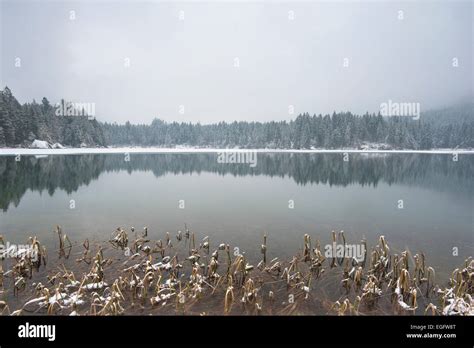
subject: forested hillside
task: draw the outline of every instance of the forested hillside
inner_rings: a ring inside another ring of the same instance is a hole
[[[303,114],[288,122],[236,122],[205,125],[174,122],[170,124],[156,118],[150,125],[133,125],[128,122],[124,125],[104,123],[104,130],[107,142],[112,145],[128,145],[172,147],[178,145],[224,148],[228,147],[294,149],[359,147],[364,143],[374,143],[385,144],[393,148],[416,149],[447,148],[474,148],[474,108],[472,103],[459,107],[424,113],[418,121],[408,117],[383,117],[376,114],[359,116],[349,113],[334,113],[330,115],[315,115]]]
[[[30,103],[20,104],[12,94],[9,88],[5,87],[4,91],[0,91],[0,147],[15,147],[17,146],[28,147],[34,139],[47,141],[49,143],[58,143],[76,148],[82,144],[89,146],[105,146],[105,139],[101,125],[94,119],[90,119],[86,116],[56,116],[55,112],[55,108],[45,97],[40,104],[34,101]]]
[[[303,114],[290,121],[270,122],[221,122],[216,124],[168,123],[156,118],[150,125],[103,123],[83,117],[56,116],[55,109],[45,97],[40,104],[35,102],[20,104],[7,87],[0,93],[0,147],[28,147],[34,139],[44,140],[50,143],[58,143],[76,148],[82,144],[89,146],[118,146],[123,145],[168,147],[185,146],[225,148],[274,148],[279,149],[344,148],[358,148],[365,143],[375,143],[397,149],[474,148],[474,106],[472,102],[444,109],[422,113],[418,121],[408,117],[383,117],[379,114],[367,114],[360,116],[347,112],[328,115],[315,115]]]

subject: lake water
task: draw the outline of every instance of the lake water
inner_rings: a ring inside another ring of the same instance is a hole
[[[91,155],[55,155],[46,157],[22,156],[18,162],[13,156],[0,156],[0,232],[10,243],[24,243],[29,236],[36,235],[48,247],[54,247],[57,237],[52,231],[58,223],[73,242],[81,243],[85,239],[105,241],[118,226],[140,230],[147,225],[151,239],[162,239],[166,231],[174,233],[186,225],[200,237],[209,236],[212,245],[224,242],[237,247],[251,259],[261,258],[259,247],[264,233],[268,234],[268,258],[291,256],[303,246],[303,234],[307,233],[324,245],[331,242],[331,231],[344,230],[348,243],[358,243],[365,237],[370,247],[377,243],[378,235],[384,235],[394,251],[407,248],[413,253],[421,251],[426,254],[428,264],[433,266],[439,274],[445,274],[461,264],[465,258],[474,254],[473,211],[474,183],[474,155],[460,155],[455,162],[450,154],[350,154],[346,162],[341,154],[258,154],[256,168],[245,164],[218,164],[216,152],[195,154],[131,154],[129,160],[123,154]],[[452,254],[455,247],[459,249],[458,256]]]

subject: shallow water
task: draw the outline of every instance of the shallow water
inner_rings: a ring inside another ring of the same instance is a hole
[[[13,156],[0,157],[0,231],[10,243],[23,243],[30,235],[36,235],[49,250],[57,247],[57,236],[52,231],[56,224],[60,224],[71,240],[80,244],[85,239],[105,241],[118,226],[142,228],[148,226],[150,239],[162,239],[166,231],[184,230],[184,223],[200,238],[210,236],[211,244],[228,243],[244,252],[250,260],[260,259],[259,247],[264,233],[268,234],[268,259],[289,257],[302,247],[304,234],[308,232],[314,240],[319,239],[323,247],[331,241],[330,231],[344,230],[348,243],[358,243],[365,237],[371,248],[379,235],[385,235],[393,251],[409,248],[413,253],[421,251],[426,254],[428,264],[434,267],[440,277],[447,279],[447,274],[474,253],[473,187],[474,155],[462,155],[454,162],[451,155],[411,154],[350,154],[346,163],[342,154],[258,154],[257,166],[253,168],[246,164],[218,164],[217,154],[131,154],[130,161],[123,154],[93,155],[58,155],[45,157],[23,156],[17,162]],[[290,199],[295,203],[293,209],[288,208]],[[179,208],[180,200],[184,200],[184,209]],[[403,200],[403,209],[399,209],[399,200]],[[452,253],[455,246],[459,253]]]

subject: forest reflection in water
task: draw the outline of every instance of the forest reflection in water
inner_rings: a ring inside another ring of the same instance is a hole
[[[256,168],[246,164],[219,164],[217,153],[171,153],[167,154],[144,154],[54,155],[45,157],[21,156],[18,162],[14,156],[0,156],[0,232],[9,242],[22,243],[35,234],[50,251],[57,248],[57,237],[52,231],[59,224],[75,244],[80,246],[84,240],[104,242],[117,227],[141,229],[147,225],[150,238],[161,239],[167,231],[173,233],[187,225],[200,238],[207,236],[215,243],[225,242],[243,249],[250,261],[259,260],[258,248],[264,232],[268,234],[268,248],[273,257],[285,259],[300,249],[303,236],[307,233],[324,245],[331,242],[331,231],[344,231],[348,242],[357,243],[364,238],[372,246],[382,234],[388,239],[394,252],[406,249],[416,252],[424,252],[442,280],[465,258],[473,255],[474,241],[472,228],[474,191],[473,187],[474,155],[460,154],[455,162],[451,154],[349,154],[347,162],[342,154],[258,153]],[[179,200],[185,201],[185,210],[178,207]],[[399,200],[403,200],[403,209],[399,209]],[[457,254],[453,255],[453,247],[459,248]],[[289,205],[290,200],[295,202],[292,210]]]
[[[198,174],[204,172],[216,173],[220,175],[249,176],[289,177],[299,185],[325,184],[345,187],[352,184],[376,186],[380,183],[412,185],[438,190],[451,191],[460,195],[472,195],[474,191],[472,176],[474,172],[474,156],[460,154],[456,162],[451,155],[411,154],[350,154],[348,161],[344,161],[343,154],[271,154],[259,153],[257,165],[253,168],[247,164],[228,164],[218,163],[216,153],[202,153],[198,154],[134,154],[129,157],[117,154],[97,155],[56,155],[37,158],[33,156],[22,156],[18,162],[14,156],[0,156],[0,208],[6,212],[10,205],[18,206],[23,196],[27,190],[43,192],[47,191],[51,196],[59,189],[71,193],[99,178],[102,173],[124,171],[131,173],[135,171],[151,171],[158,178],[167,174]]]

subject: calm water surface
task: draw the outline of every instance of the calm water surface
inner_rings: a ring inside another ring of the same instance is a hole
[[[31,235],[37,235],[43,243],[53,248],[57,238],[52,231],[55,224],[60,224],[71,240],[81,243],[86,238],[99,241],[108,240],[111,233],[118,226],[141,229],[148,225],[150,238],[161,239],[166,231],[174,232],[186,225],[200,237],[210,236],[211,244],[225,242],[238,247],[252,259],[260,258],[259,249],[264,231],[268,234],[269,257],[289,257],[302,247],[303,235],[307,233],[324,244],[329,243],[331,230],[344,230],[348,242],[356,243],[366,237],[370,248],[384,234],[393,250],[408,248],[413,252],[424,251],[429,263],[442,274],[446,274],[461,263],[466,256],[474,255],[473,183],[474,155],[460,155],[457,162],[449,155],[391,154],[351,154],[347,163],[341,154],[259,154],[257,166],[253,168],[246,164],[221,164],[217,162],[217,154],[132,154],[128,162],[123,155],[57,155],[45,157],[23,156],[18,163],[13,156],[0,156],[0,231],[10,243],[22,243]],[[453,256],[453,247],[459,248],[459,256]],[[179,200],[184,200],[184,209],[179,208]],[[289,200],[294,201],[294,209],[289,208]],[[398,208],[399,200],[403,200],[403,209]],[[71,210],[71,200],[74,200],[75,208]]]

